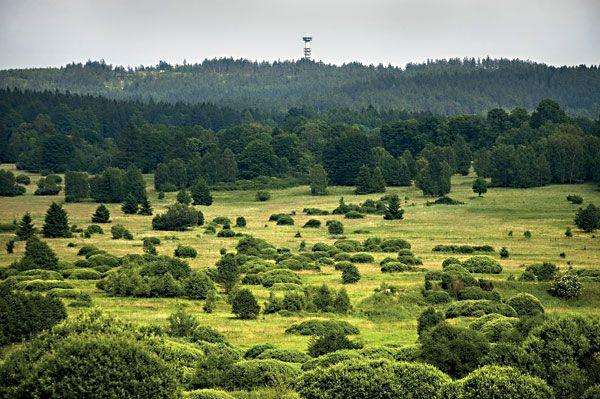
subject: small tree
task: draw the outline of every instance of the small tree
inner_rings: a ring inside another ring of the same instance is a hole
[[[104,204],[100,204],[97,208],[93,215],[91,219],[92,223],[110,223],[110,213],[108,209]]]
[[[443,312],[439,311],[432,307],[428,307],[428,308],[424,310],[418,318],[417,331],[420,338],[425,333],[436,326],[446,318]]]
[[[508,258],[509,256],[509,252],[507,248],[506,247],[502,247],[499,252],[500,257],[504,259]]]
[[[342,283],[345,284],[351,284],[355,283],[359,281],[361,277],[360,273],[358,269],[354,264],[349,265],[343,269],[342,274]]]
[[[24,186],[17,184],[14,174],[10,171],[0,169],[0,196],[13,196],[22,195],[26,190]]]
[[[18,270],[45,269],[54,270],[58,270],[58,258],[46,243],[40,240],[35,235],[27,240],[24,257],[15,265]]]
[[[178,193],[176,198],[177,202],[178,202],[185,205],[190,205],[192,201],[192,197],[186,189],[181,189]]]
[[[325,224],[327,225],[329,234],[334,235],[339,235],[343,234],[344,230],[343,224],[339,221],[335,220],[330,220]]]
[[[147,197],[143,197],[145,198],[142,200],[138,214],[143,215],[149,216],[153,214],[153,209],[151,204]]]
[[[53,202],[48,209],[45,218],[45,222],[42,229],[44,237],[51,238],[63,238],[72,236],[68,223],[68,215],[61,205]]]
[[[214,310],[218,301],[218,295],[215,290],[212,290],[208,292],[205,302],[203,306],[203,310],[207,313],[211,314]]]
[[[232,311],[238,318],[245,319],[255,319],[258,315],[260,311],[260,307],[251,291],[247,289],[243,289],[235,293],[232,302]]]
[[[128,194],[122,206],[122,211],[126,214],[136,214],[138,211],[138,203],[136,197],[131,193],[129,194]]]
[[[213,203],[213,199],[211,195],[207,184],[204,178],[199,178],[191,188],[191,193],[193,200],[193,205],[202,205],[209,206]]]
[[[264,202],[269,200],[271,198],[271,194],[267,191],[257,191],[256,195],[255,197],[256,201]]]
[[[404,210],[400,208],[400,201],[398,195],[395,194],[391,196],[384,215],[384,220],[394,220],[403,219]]]
[[[184,231],[186,228],[196,226],[198,223],[198,212],[192,207],[179,203],[175,203],[167,209],[165,213],[154,216],[152,220],[152,227],[154,230],[175,231]]]
[[[589,204],[586,208],[580,208],[577,212],[575,219],[575,223],[578,227],[584,231],[589,233],[594,231],[600,228],[600,209],[593,204]]]
[[[472,188],[473,192],[477,193],[480,197],[487,192],[488,185],[487,184],[486,180],[482,177],[478,177],[474,182]]]
[[[216,279],[224,288],[226,292],[230,292],[235,286],[238,282],[240,277],[241,272],[237,261],[234,254],[226,254],[216,263],[217,269],[217,273]]]
[[[366,165],[363,165],[360,169],[358,175],[356,179],[356,184],[357,186],[355,190],[355,194],[364,194],[385,192],[385,180],[382,173],[380,168],[376,167],[373,169]]]
[[[326,195],[327,193],[328,180],[326,172],[322,165],[316,164],[310,167],[309,176],[311,195]]]
[[[26,241],[36,233],[36,229],[33,224],[31,216],[29,212],[26,212],[23,216],[18,226],[15,234],[18,240]]]
[[[68,202],[80,202],[84,200],[90,196],[90,188],[88,175],[84,172],[67,171],[65,174],[65,200]]]
[[[6,243],[6,250],[7,254],[12,254],[14,251],[15,241],[13,238]]]
[[[240,227],[241,228],[246,227],[246,219],[242,216],[236,218],[236,227]]]
[[[352,308],[350,299],[345,288],[341,288],[338,292],[333,302],[333,309],[335,313],[344,314],[348,313]]]
[[[573,236],[572,229],[569,227],[567,227],[565,231],[565,236],[570,238],[571,237]]]

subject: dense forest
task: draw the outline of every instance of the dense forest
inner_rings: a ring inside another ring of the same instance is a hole
[[[22,170],[55,172],[78,171],[100,174],[112,168],[135,169],[145,173],[155,172],[155,187],[162,191],[173,191],[194,185],[200,177],[210,184],[233,184],[237,181],[276,178],[291,184],[307,182],[312,165],[322,165],[331,185],[360,185],[365,192],[373,192],[374,188],[364,188],[381,175],[388,186],[410,185],[414,181],[425,194],[441,196],[450,192],[450,176],[455,173],[467,174],[472,164],[480,177],[491,178],[492,185],[510,187],[531,187],[554,183],[572,183],[600,179],[600,120],[568,116],[554,100],[542,100],[532,114],[520,106],[508,112],[499,108],[491,109],[484,115],[440,115],[379,112],[373,106],[359,111],[343,110],[321,113],[292,108],[287,114],[274,117],[249,110],[239,111],[207,104],[193,105],[110,100],[100,97],[3,89],[0,93],[0,161],[15,164]],[[344,118],[357,123],[339,123],[336,118]],[[123,199],[117,194],[117,203]]]
[[[101,95],[111,98],[163,101],[174,104],[179,102],[194,103],[209,102],[238,109],[253,107],[266,111],[286,112],[290,108],[311,108],[318,111],[346,108],[357,110],[372,105],[378,109],[402,109],[410,111],[430,111],[437,114],[478,113],[494,108],[510,108],[521,106],[531,111],[543,98],[552,98],[559,102],[568,113],[595,117],[600,110],[600,74],[597,66],[555,67],[527,61],[502,59],[465,59],[433,60],[420,64],[408,64],[403,68],[352,63],[339,66],[310,61],[256,62],[227,58],[204,61],[198,64],[171,65],[161,61],[157,66],[129,68],[114,67],[101,61],[89,61],[85,64],[73,63],[61,68],[49,68],[0,71],[0,87],[68,92]]]

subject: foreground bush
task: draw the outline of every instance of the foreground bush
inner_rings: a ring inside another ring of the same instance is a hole
[[[508,300],[507,303],[509,305],[514,309],[519,317],[526,316],[536,316],[544,313],[544,309],[541,303],[538,298],[530,294],[525,293],[521,293],[516,295]]]
[[[283,387],[292,385],[300,373],[298,366],[291,365],[288,363],[273,359],[256,359],[252,360],[247,360],[238,362],[232,365],[226,376],[226,384],[229,389],[236,389],[251,390],[256,388],[274,386]]]
[[[450,378],[434,367],[425,364],[401,362],[397,363],[386,359],[377,359],[373,360],[355,359],[340,363],[324,369],[319,368],[306,372],[298,380],[298,391],[304,399],[341,399],[358,398],[381,399],[401,398],[422,399],[434,399],[441,398],[441,390],[444,385],[450,382]]]

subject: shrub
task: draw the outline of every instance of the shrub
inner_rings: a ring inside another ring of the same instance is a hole
[[[489,300],[498,301],[501,299],[499,294],[495,291],[486,291],[479,287],[475,286],[469,286],[471,287],[466,287],[459,292],[458,293],[458,300]]]
[[[465,300],[463,301],[451,303],[446,310],[446,318],[465,317],[478,317],[486,314],[497,313],[509,317],[516,317],[517,313],[510,305],[495,301],[487,300]]]
[[[102,277],[101,273],[93,269],[89,268],[74,268],[72,269],[67,269],[63,271],[63,274],[66,274],[68,278],[72,279],[85,280],[96,280]]]
[[[74,288],[73,285],[64,281],[56,280],[31,279],[17,283],[16,288],[22,290],[28,291],[39,292],[47,291],[54,288]]]
[[[90,235],[95,234],[104,234],[104,232],[101,226],[94,224],[93,225],[89,225],[86,229],[85,232]]]
[[[329,220],[325,223],[328,228],[328,233],[332,235],[339,235],[343,234],[344,230],[343,224],[339,221],[335,220]]]
[[[218,390],[210,389],[202,389],[200,390],[188,391],[184,393],[184,399],[236,399],[226,392]]]
[[[352,265],[345,267],[342,271],[342,283],[345,284],[351,284],[355,283],[359,281],[361,277],[360,273],[357,268],[354,264],[350,264]]]
[[[178,245],[174,252],[174,256],[176,257],[185,258],[196,258],[197,254],[197,252],[193,247],[189,246]]]
[[[444,397],[450,399],[546,399],[555,397],[552,390],[546,382],[539,378],[530,376],[515,368],[498,366],[485,366],[474,371],[462,379],[451,383],[446,386],[444,390]]]
[[[295,350],[289,349],[269,349],[262,352],[256,359],[274,359],[282,361],[288,363],[303,363],[311,359],[306,353]]]
[[[282,215],[278,217],[276,223],[278,225],[294,225],[294,221],[292,217],[289,215]]]
[[[225,380],[228,388],[250,390],[261,387],[276,386],[280,387],[291,386],[299,375],[299,368],[282,361],[271,359],[254,359],[252,360],[246,360],[233,364],[226,374]]]
[[[329,215],[329,211],[316,208],[304,208],[303,211],[305,214],[310,215]]]
[[[191,299],[202,300],[209,298],[210,293],[215,292],[215,287],[213,281],[209,278],[205,272],[201,271],[192,271],[189,275],[182,280],[183,291],[186,297]]]
[[[67,212],[58,204],[53,202],[48,209],[45,216],[44,224],[42,230],[44,237],[51,238],[68,238],[72,236],[72,234],[69,228]]]
[[[499,263],[495,260],[487,256],[474,256],[462,262],[463,267],[465,267],[469,272],[474,273],[497,274],[501,273],[502,269]]]
[[[557,297],[568,299],[576,298],[580,296],[582,292],[582,285],[578,276],[574,273],[565,273],[555,278],[549,291],[550,294]]]
[[[193,199],[193,205],[201,205],[210,206],[213,202],[213,198],[206,182],[204,178],[200,178],[191,186],[191,195]]]
[[[333,330],[335,331],[330,331],[323,335],[313,337],[309,343],[308,350],[309,355],[313,357],[318,357],[331,352],[344,349],[359,349],[363,346],[352,341],[342,332]]]
[[[255,319],[258,315],[260,311],[260,307],[251,291],[247,289],[243,289],[236,292],[232,300],[232,311],[238,318],[245,319]]]
[[[16,183],[24,185],[28,185],[32,182],[31,181],[30,177],[24,174],[18,174],[15,179]]]
[[[586,208],[581,208],[577,211],[575,219],[575,224],[581,229],[585,232],[589,233],[594,231],[600,228],[600,209],[593,204],[589,204]]]
[[[97,207],[97,208],[93,215],[91,219],[92,223],[109,223],[110,221],[110,213],[108,209],[105,205],[101,204]]]
[[[230,229],[224,228],[217,233],[217,237],[224,238],[231,238],[236,236],[236,233],[232,230]]]
[[[11,197],[24,194],[26,190],[22,185],[17,184],[14,174],[10,171],[0,169],[0,196],[7,196]]]
[[[403,249],[410,249],[411,245],[408,241],[401,239],[386,239],[381,242],[380,246],[381,252],[398,252]]]
[[[445,320],[445,316],[443,312],[439,311],[432,307],[429,307],[421,313],[417,320],[417,330],[419,337],[422,337],[424,333],[425,333],[440,323]]]
[[[430,291],[425,291],[425,299],[428,303],[433,304],[437,304],[450,302],[451,298],[448,292],[444,291],[436,291],[428,290]]]
[[[111,227],[111,232],[113,240],[114,239],[120,239],[122,238],[128,240],[132,240],[133,236],[128,229],[127,229],[122,225],[118,224]]]
[[[354,335],[360,333],[357,327],[345,321],[312,319],[311,320],[307,320],[294,324],[286,329],[284,333],[298,335],[324,335],[328,332],[337,331],[347,335]]]
[[[169,207],[165,213],[154,216],[152,220],[152,227],[154,230],[173,231],[183,231],[190,227],[196,226],[198,221],[198,212],[192,207],[180,203],[176,203]]]
[[[256,195],[255,196],[256,201],[264,202],[270,200],[271,198],[271,194],[267,191],[257,191]]]
[[[138,211],[139,206],[138,201],[138,199],[132,194],[134,193],[129,193],[131,194],[128,194],[123,203],[121,209],[123,213],[128,214],[136,214]]]
[[[290,270],[284,269],[274,269],[259,274],[263,281],[262,285],[267,288],[271,287],[277,283],[286,283],[301,284],[302,282],[301,278],[297,274]]]
[[[528,316],[537,316],[544,313],[544,309],[539,299],[532,295],[527,293],[520,293],[510,298],[507,302],[516,312],[519,317]]]
[[[545,263],[528,265],[525,272],[529,272],[539,281],[550,281],[554,279],[557,274],[559,270],[555,264],[548,262],[543,262]]]
[[[364,218],[364,215],[359,212],[355,211],[350,211],[345,214],[345,218],[350,219],[360,219]]]
[[[303,228],[319,228],[321,225],[321,221],[316,219],[310,219],[304,224]]]
[[[402,263],[398,262],[389,262],[384,264],[381,268],[381,272],[385,273],[404,272],[409,271],[413,271],[414,267],[406,265]]]
[[[578,205],[583,203],[583,197],[582,197],[578,195],[567,195],[566,199],[570,202]],[[21,183],[24,184],[26,183]]]
[[[354,263],[373,263],[374,259],[372,255],[364,253],[358,253],[356,254],[355,254],[350,257],[350,261]]]
[[[532,237],[532,233],[528,230],[526,230],[523,234],[523,235],[526,239],[530,239]]]
[[[499,252],[500,257],[504,259],[508,258],[509,256],[509,252],[507,248],[506,247],[502,247]]]
[[[246,227],[246,219],[242,216],[236,218],[236,222],[235,226],[241,228]]]
[[[87,255],[93,254],[87,259],[90,267],[94,268],[100,266],[107,266],[113,268],[119,266],[120,260],[114,256],[109,254],[104,253],[100,253],[92,254],[95,252],[91,252]]]

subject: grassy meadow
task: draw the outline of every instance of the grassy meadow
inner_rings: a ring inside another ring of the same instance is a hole
[[[442,261],[451,254],[431,252],[436,244],[492,245],[497,251],[491,255],[499,260],[498,250],[505,245],[511,253],[509,259],[499,261],[505,270],[499,275],[487,275],[505,299],[519,292],[530,292],[539,298],[549,313],[570,312],[586,314],[597,313],[600,306],[600,283],[584,283],[584,294],[577,300],[564,300],[552,297],[546,291],[549,284],[507,281],[509,274],[518,277],[526,264],[545,261],[556,263],[562,268],[600,268],[600,239],[575,229],[573,218],[578,207],[564,199],[569,194],[578,194],[584,197],[584,205],[591,202],[600,205],[600,191],[593,184],[559,185],[526,189],[492,188],[481,198],[470,190],[475,176],[453,176],[451,197],[465,203],[457,206],[425,206],[425,202],[431,200],[414,187],[388,188],[387,193],[397,193],[403,201],[405,220],[387,221],[380,215],[366,215],[364,219],[344,219],[343,215],[309,216],[302,213],[303,208],[312,207],[333,211],[342,195],[348,204],[379,198],[379,194],[356,196],[351,187],[330,187],[328,196],[311,196],[307,186],[271,191],[272,199],[266,202],[255,202],[255,191],[213,192],[214,202],[210,207],[200,207],[207,222],[218,216],[226,216],[235,221],[236,216],[245,216],[247,227],[232,229],[264,239],[278,247],[288,247],[295,253],[304,239],[308,247],[317,242],[333,243],[325,227],[325,220],[338,219],[344,223],[346,238],[362,240],[370,236],[407,239],[412,245],[412,251],[423,260],[425,269],[440,269]],[[269,342],[284,348],[305,349],[309,338],[284,334],[285,328],[301,319],[312,317],[329,317],[346,320],[357,326],[366,345],[385,344],[413,344],[417,338],[416,319],[425,306],[421,293],[424,273],[419,272],[384,274],[380,272],[379,261],[390,254],[374,253],[375,264],[357,264],[362,276],[360,282],[346,286],[355,311],[347,316],[302,314],[291,317],[264,315],[252,321],[234,319],[228,304],[221,300],[213,314],[203,313],[201,301],[162,298],[146,299],[110,297],[95,287],[96,281],[69,280],[78,288],[93,295],[94,305],[107,312],[137,323],[164,323],[169,315],[181,302],[204,323],[222,332],[231,343],[246,348],[259,343]],[[213,266],[219,258],[221,247],[233,252],[238,239],[205,235],[203,226],[184,232],[164,232],[151,230],[151,216],[123,215],[119,204],[108,204],[113,224],[122,224],[134,234],[134,241],[111,239],[110,225],[102,225],[106,233],[86,239],[77,234],[71,239],[46,239],[62,261],[76,261],[78,248],[86,244],[92,244],[117,256],[143,252],[141,238],[151,236],[158,237],[163,242],[156,248],[160,254],[171,255],[178,244],[193,246],[198,252],[197,258],[189,260],[191,267],[200,269]],[[63,202],[65,196],[33,196],[39,175],[30,174],[32,181],[23,197],[0,197],[0,223],[7,223],[29,211],[37,228],[41,228],[47,207],[52,201]],[[363,302],[384,282],[400,287],[398,301],[365,315]],[[327,284],[338,290],[341,286],[341,272],[325,266],[321,272],[300,271],[305,284]],[[64,204],[71,223],[83,228],[92,223],[90,218],[98,203]],[[25,243],[17,242],[13,255],[3,249],[13,233],[0,233],[0,267],[7,267],[22,256]],[[156,215],[174,202],[176,193],[167,193],[164,199],[158,200],[150,175],[146,175],[148,194]],[[268,221],[270,214],[296,211],[294,226],[278,226]],[[268,289],[250,286],[261,304],[268,299]],[[302,229],[309,218],[321,219],[322,227],[318,229]],[[573,237],[567,238],[564,234],[567,225],[573,229]],[[68,308],[71,314],[81,313],[82,308]],[[523,236],[527,229],[533,236],[529,240]],[[13,165],[1,165],[16,172]],[[293,238],[299,230],[303,238]],[[463,259],[471,255],[451,255]],[[72,249],[66,245],[70,242],[77,244]],[[370,233],[354,234],[359,229]]]

